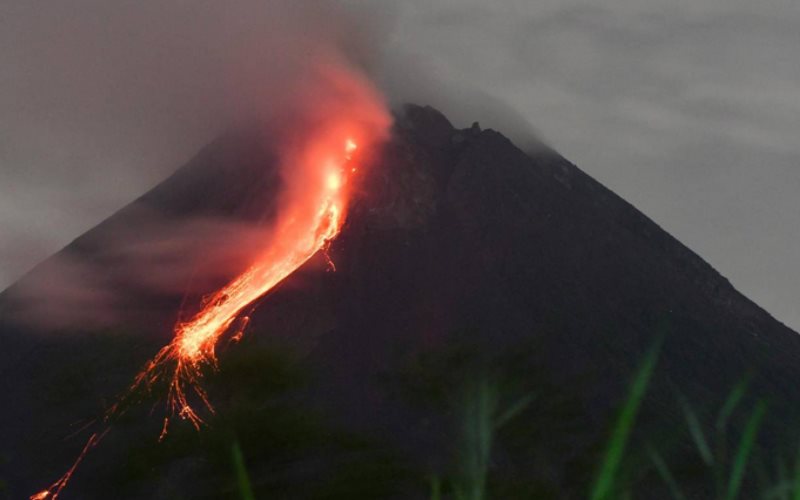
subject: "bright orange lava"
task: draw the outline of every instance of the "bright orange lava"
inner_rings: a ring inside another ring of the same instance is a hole
[[[29,500],[56,500],[71,478],[80,463],[91,449],[97,445],[104,436],[106,431],[101,434],[95,433],[91,435],[81,452],[68,471],[60,478],[48,488],[37,493],[31,496]]]
[[[246,271],[206,300],[204,307],[190,320],[176,324],[174,340],[162,349],[137,377],[134,387],[157,380],[165,363],[175,363],[169,388],[168,401],[171,411],[199,428],[202,421],[187,399],[188,389],[198,396],[209,410],[214,411],[204,390],[199,384],[203,367],[216,365],[215,347],[220,337],[228,331],[245,308],[272,289],[328,244],[340,232],[347,206],[347,174],[353,168],[348,165],[357,146],[354,140],[348,137],[342,143],[342,148],[338,154],[329,156],[322,161],[323,167],[315,169],[317,178],[304,179],[302,206],[289,207],[290,213],[283,215],[270,245]],[[311,152],[309,160],[315,160],[319,153]],[[166,418],[162,438],[168,423]]]
[[[276,229],[271,243],[248,269],[206,300],[203,307],[191,320],[176,324],[174,340],[159,351],[134,380],[131,391],[141,387],[150,387],[171,371],[168,392],[168,405],[172,414],[189,421],[198,429],[203,421],[189,403],[187,392],[192,391],[212,413],[213,409],[201,382],[203,367],[216,365],[215,347],[218,341],[229,330],[245,308],[272,289],[319,251],[324,249],[339,232],[344,221],[349,195],[347,188],[348,175],[354,168],[349,165],[357,145],[352,138],[346,137],[338,153],[330,155],[314,147],[304,156],[307,161],[316,161],[321,153],[326,156],[321,168],[308,168],[303,170],[316,172],[316,176],[301,175],[303,196],[289,204]],[[59,495],[88,451],[99,443],[105,433],[92,435],[72,467],[50,487],[31,496],[30,500],[56,500]],[[245,315],[232,337],[239,338],[249,319]],[[120,411],[119,402],[107,412],[106,420]],[[164,420],[160,440],[166,435],[169,419],[168,415]]]
[[[125,413],[129,397],[139,389],[149,390],[164,381],[168,387],[167,404],[169,408],[159,440],[165,436],[171,417],[177,415],[199,429],[203,421],[189,402],[195,395],[210,412],[214,411],[201,382],[205,368],[216,368],[216,346],[222,336],[228,334],[232,340],[240,339],[250,319],[243,312],[330,243],[340,231],[345,220],[352,191],[352,176],[359,170],[354,163],[354,155],[360,144],[371,145],[386,137],[390,120],[382,101],[366,81],[334,65],[321,66],[319,79],[328,85],[326,93],[320,95],[320,88],[316,85],[313,92],[300,93],[310,96],[297,111],[302,126],[282,137],[281,168],[285,183],[284,192],[277,202],[280,209],[277,221],[247,269],[224,287],[205,299],[199,311],[187,321],[179,321],[175,326],[173,340],[159,351],[135,378],[127,394],[110,407],[102,421],[103,431],[92,434],[76,461],[62,477],[48,488],[31,496],[30,500],[56,500],[89,450],[97,446],[115,418]]]

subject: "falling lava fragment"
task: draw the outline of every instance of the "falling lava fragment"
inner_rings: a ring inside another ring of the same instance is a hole
[[[341,151],[334,155],[325,154],[321,160],[321,168],[314,169],[316,175],[307,180],[302,205],[288,207],[288,213],[281,217],[272,242],[250,267],[226,286],[206,299],[204,307],[190,320],[176,324],[174,340],[162,349],[137,377],[133,387],[158,381],[164,366],[174,366],[168,392],[168,404],[173,414],[190,421],[197,429],[202,421],[187,399],[188,390],[194,392],[209,410],[213,409],[200,382],[203,367],[216,365],[215,348],[220,337],[229,331],[244,309],[268,292],[326,246],[339,232],[343,224],[348,201],[347,182],[354,167],[349,165],[357,145],[352,138],[347,138]],[[170,418],[166,417],[162,438]]]
[[[197,312],[175,325],[173,340],[159,351],[136,376],[128,391],[105,413],[101,423],[102,429],[91,436],[71,468],[50,487],[31,496],[31,500],[56,500],[88,451],[97,446],[114,420],[124,413],[139,389],[149,390],[156,385],[167,384],[167,413],[159,440],[164,438],[171,418],[177,415],[199,429],[203,421],[189,403],[193,393],[211,413],[213,408],[201,383],[205,367],[216,367],[216,345],[223,335],[230,334],[233,340],[240,338],[249,320],[244,312],[318,252],[325,249],[342,228],[353,191],[353,175],[359,170],[353,162],[356,150],[363,145],[370,149],[387,136],[391,119],[380,96],[367,81],[341,64],[337,56],[312,65],[315,77],[307,79],[295,91],[299,97],[287,115],[277,114],[282,120],[276,142],[279,146],[280,169],[285,186],[277,202],[280,212],[246,270],[221,289],[206,298]]]
[[[55,500],[66,486],[80,463],[89,451],[97,445],[104,436],[106,431],[101,434],[95,433],[91,435],[81,452],[68,471],[48,488],[37,493],[31,496],[29,500],[46,500],[50,499]]]
[[[213,408],[201,383],[203,367],[216,365],[216,345],[221,336],[228,332],[245,309],[295,271],[320,250],[324,250],[343,225],[350,193],[348,189],[351,174],[357,170],[351,163],[358,143],[348,136],[339,151],[332,154],[320,148],[313,148],[303,156],[305,161],[319,162],[319,166],[309,169],[314,175],[304,177],[303,196],[291,198],[276,228],[271,242],[248,269],[224,287],[206,299],[201,309],[188,321],[177,323],[173,341],[160,350],[156,355],[135,378],[129,393],[140,387],[149,387],[169,375],[168,404],[171,414],[191,422],[198,430],[202,420],[189,403],[187,391],[195,393],[212,413]],[[98,444],[107,431],[107,427],[102,433],[92,435],[69,470],[48,488],[31,496],[30,500],[56,500],[87,453]],[[108,423],[112,417],[123,412],[119,401],[106,412],[104,421]],[[249,319],[244,317],[235,336],[240,336]],[[168,414],[159,439],[164,439],[170,418]]]

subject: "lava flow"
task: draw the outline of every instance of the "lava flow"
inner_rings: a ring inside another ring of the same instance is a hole
[[[172,415],[188,420],[198,429],[203,421],[190,404],[186,393],[194,393],[210,411],[214,410],[200,382],[204,367],[217,365],[215,349],[219,339],[228,332],[244,310],[291,274],[320,250],[325,250],[330,241],[338,234],[344,222],[350,193],[350,179],[357,168],[352,164],[353,156],[358,146],[353,136],[345,136],[339,142],[339,149],[332,151],[327,147],[329,140],[310,146],[297,160],[304,163],[299,170],[305,172],[295,178],[302,180],[303,186],[290,186],[285,209],[269,243],[251,266],[227,285],[206,299],[200,311],[188,321],[177,323],[172,342],[161,349],[136,377],[128,394],[140,388],[148,389],[166,377],[168,381],[167,404],[171,413],[165,417],[160,439],[166,435],[168,424]],[[70,469],[50,487],[31,496],[30,500],[55,500],[59,495],[88,451],[96,446],[108,430],[92,435]],[[120,399],[105,415],[104,422],[108,425],[112,418],[125,412]],[[246,315],[233,336],[240,336],[248,319]]]
[[[190,320],[176,324],[174,340],[162,349],[137,377],[133,387],[153,383],[160,379],[163,367],[173,367],[168,392],[168,404],[173,414],[190,421],[197,429],[202,421],[187,399],[188,390],[198,396],[209,410],[213,409],[200,382],[203,367],[216,365],[215,347],[220,337],[229,331],[244,309],[268,292],[328,244],[340,231],[346,214],[350,174],[356,170],[351,164],[353,154],[358,146],[352,137],[341,140],[341,148],[337,154],[310,152],[308,160],[319,161],[316,178],[304,178],[304,204],[292,207],[290,212],[283,215],[271,243],[249,268],[226,286],[206,299],[204,307]],[[163,438],[169,421],[168,416],[164,421]],[[244,325],[241,325],[236,335],[240,335]],[[245,315],[243,323],[249,321]]]
[[[234,338],[240,337],[249,319],[243,312],[321,250],[325,250],[341,229],[344,222],[352,189],[353,174],[358,171],[352,160],[358,146],[358,137],[374,142],[383,132],[386,120],[374,129],[359,128],[348,121],[327,129],[309,142],[305,141],[284,157],[285,192],[279,202],[282,208],[280,216],[262,250],[245,271],[221,289],[205,299],[200,310],[190,320],[176,323],[173,341],[161,349],[136,377],[127,394],[134,394],[137,389],[148,390],[163,380],[167,385],[167,413],[159,440],[164,439],[171,416],[178,416],[200,429],[202,420],[189,401],[193,393],[211,413],[213,408],[201,384],[204,368],[216,366],[216,345],[222,336],[230,332]],[[31,500],[55,500],[63,489],[88,451],[98,445],[114,418],[125,412],[126,396],[122,397],[103,417],[104,431],[92,435],[72,467],[50,487],[31,496]]]
[[[293,99],[287,109],[277,109],[273,114],[276,145],[283,188],[275,202],[278,208],[276,221],[263,233],[263,240],[245,270],[221,289],[205,298],[198,311],[187,320],[179,320],[174,328],[174,339],[159,351],[135,378],[129,390],[99,419],[100,430],[92,434],[72,467],[50,487],[31,496],[31,500],[56,500],[88,451],[96,447],[116,418],[123,414],[136,399],[137,391],[166,386],[168,410],[159,440],[165,437],[170,419],[176,415],[200,429],[203,420],[189,402],[197,398],[212,414],[213,408],[201,383],[206,369],[216,367],[216,347],[221,337],[229,335],[234,339],[241,337],[249,319],[244,312],[318,252],[324,251],[343,226],[353,189],[354,174],[358,171],[355,154],[363,148],[369,150],[386,137],[390,120],[382,99],[370,84],[358,74],[328,59],[326,64],[314,65],[314,78],[303,79],[292,90],[303,99]]]

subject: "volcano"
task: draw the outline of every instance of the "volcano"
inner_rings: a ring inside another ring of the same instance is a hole
[[[675,399],[691,401],[701,423],[713,422],[716,410],[740,380],[748,380],[747,405],[760,398],[770,405],[760,444],[771,450],[793,430],[800,393],[800,337],[741,294],[711,266],[637,210],[545,145],[524,152],[496,130],[457,129],[434,108],[408,105],[397,113],[389,140],[370,155],[343,228],[326,253],[319,253],[253,306],[243,339],[220,348],[219,365],[208,374],[208,394],[216,409],[199,433],[191,426],[176,426],[161,444],[157,441],[164,407],[157,390],[136,396],[136,405],[111,428],[102,447],[87,456],[62,498],[238,498],[235,462],[243,460],[258,498],[426,498],[434,479],[463,473],[463,423],[470,393],[486,394],[493,409],[518,408],[492,438],[487,488],[498,498],[582,498],[586,494],[615,414],[646,351],[661,343],[659,361],[640,417],[637,439],[667,443],[677,455],[691,448],[691,436],[678,430],[684,416]],[[153,268],[151,254],[117,249],[151,248],[168,231],[196,218],[248,225],[271,220],[280,183],[273,153],[262,129],[249,124],[223,135],[159,185],[54,255],[0,295],[0,458],[0,475],[11,498],[29,495],[59,475],[81,449],[92,428],[143,365],[168,340],[178,313],[238,271],[221,267],[218,274],[191,286],[183,274],[173,288],[147,285],[169,275],[171,259]],[[199,231],[189,246],[170,247],[180,258],[203,259],[196,242],[218,251],[255,243],[223,231]],[[81,284],[83,294],[35,295],[42,290],[61,289],[64,281]],[[61,314],[86,320],[57,327]],[[732,431],[744,427],[744,418],[731,421]],[[696,485],[697,498],[706,498],[705,485]]]

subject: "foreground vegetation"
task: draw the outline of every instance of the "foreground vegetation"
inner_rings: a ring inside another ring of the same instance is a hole
[[[153,439],[154,429],[141,429],[141,423],[152,419],[133,410],[116,424],[117,429],[141,437],[98,450],[107,469],[92,482],[98,493],[113,490],[123,495],[155,498],[224,498],[250,500],[264,498],[418,498],[464,500],[531,498],[574,498],[604,500],[644,498],[733,500],[737,499],[800,500],[800,441],[783,435],[769,441],[770,403],[760,399],[753,375],[732,382],[729,393],[705,402],[675,386],[656,388],[662,342],[655,342],[628,379],[619,401],[610,401],[608,425],[599,429],[588,423],[593,411],[573,396],[594,382],[580,379],[571,385],[552,378],[549,370],[531,359],[538,346],[518,347],[497,358],[467,344],[455,342],[412,355],[378,382],[382,396],[403,408],[403,435],[362,434],[306,403],[319,398],[315,369],[288,353],[245,341],[220,356],[220,369],[208,374],[208,387],[218,411],[207,416],[207,425],[199,434],[189,426],[175,425],[161,444]],[[156,393],[136,404],[150,412],[161,396]],[[657,401],[650,400],[653,390],[662,391]],[[4,498],[4,485],[0,481],[0,498]]]

